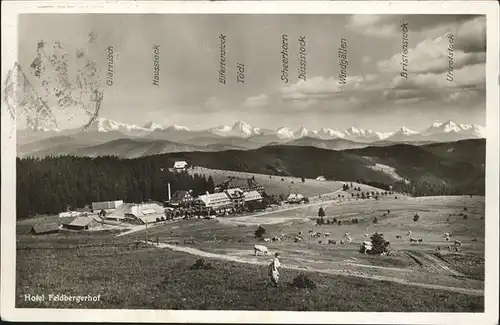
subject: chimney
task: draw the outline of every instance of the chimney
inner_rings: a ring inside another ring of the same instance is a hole
[[[171,199],[171,190],[170,183],[168,183],[168,200],[170,203]]]

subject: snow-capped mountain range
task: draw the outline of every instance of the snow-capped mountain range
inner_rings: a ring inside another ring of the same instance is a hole
[[[157,132],[165,133],[165,139],[168,139],[168,134],[187,133],[201,133],[222,137],[235,137],[246,138],[271,135],[282,140],[292,140],[307,137],[323,140],[342,139],[363,143],[381,141],[397,142],[408,141],[453,141],[471,138],[485,138],[485,127],[474,124],[459,124],[452,121],[436,122],[429,127],[419,132],[403,127],[393,132],[377,132],[367,129],[352,127],[342,131],[326,128],[318,130],[311,130],[301,127],[294,131],[288,127],[283,126],[273,130],[254,127],[240,120],[231,126],[225,125],[200,131],[192,130],[184,126],[174,125],[165,127],[155,122],[150,122],[143,126],[139,126],[115,121],[104,118],[98,118],[90,124],[86,131],[108,132],[116,131],[131,135],[145,135]],[[60,132],[56,129],[40,128],[36,131],[47,132],[45,131]]]

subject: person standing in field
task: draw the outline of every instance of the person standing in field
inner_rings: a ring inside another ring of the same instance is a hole
[[[279,278],[280,274],[279,273],[279,269],[281,266],[279,259],[280,254],[279,253],[275,253],[275,256],[273,260],[269,266],[269,275],[273,284],[273,286],[278,287]]]

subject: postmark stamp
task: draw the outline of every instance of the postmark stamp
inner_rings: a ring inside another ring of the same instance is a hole
[[[96,63],[88,53],[97,36],[91,33],[87,44],[79,47],[57,41],[39,41],[33,54],[29,59],[31,63],[24,67],[17,61],[9,71],[4,84],[4,97],[5,107],[11,119],[16,121],[15,125],[21,125],[34,130],[58,130],[61,125],[69,124],[85,128],[98,116],[103,96],[99,78],[99,70]]]

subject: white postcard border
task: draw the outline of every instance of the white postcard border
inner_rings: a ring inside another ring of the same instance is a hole
[[[165,2],[154,1],[132,2],[75,1],[19,2],[2,2],[2,100],[7,69],[12,67],[17,58],[17,28],[16,21],[18,13],[234,13],[249,13],[352,14],[433,14],[437,13],[456,14],[487,14],[487,82],[486,86],[487,102],[486,182],[485,253],[485,313],[385,313],[363,312],[316,312],[226,311],[120,310],[72,309],[44,309],[14,308],[16,266],[15,209],[15,168],[15,134],[2,102],[2,155],[1,256],[1,304],[0,314],[3,319],[13,321],[63,321],[82,322],[87,321],[126,322],[190,322],[235,323],[247,322],[258,323],[323,323],[396,324],[400,323],[427,324],[493,324],[498,322],[498,284],[499,174],[499,40],[499,7],[494,1],[411,1],[389,2],[361,1],[301,1],[190,2],[169,1]]]

